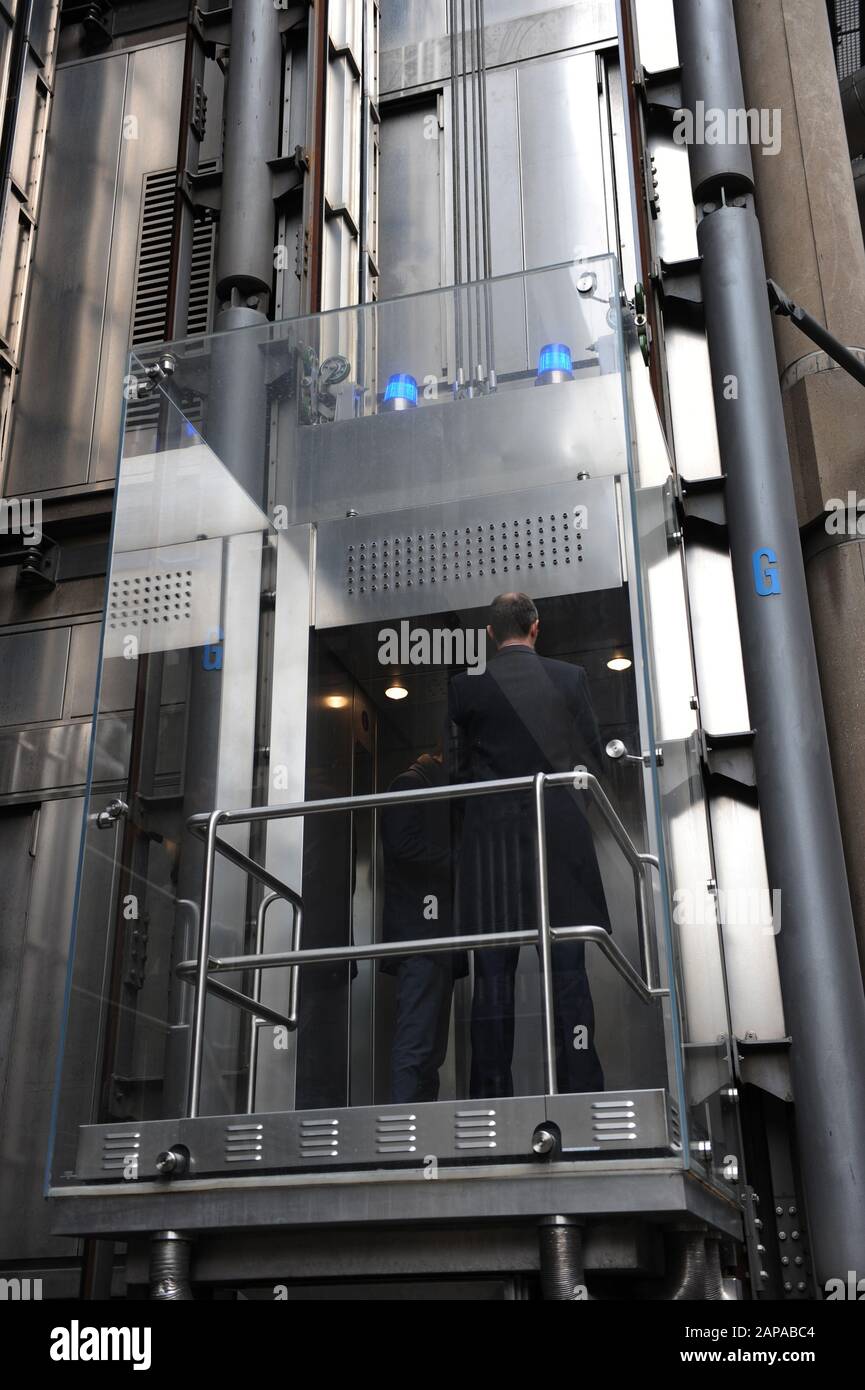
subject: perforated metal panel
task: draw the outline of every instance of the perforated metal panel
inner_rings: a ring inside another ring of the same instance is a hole
[[[128,638],[133,637],[137,654],[197,647],[218,642],[222,569],[221,540],[208,540],[189,545],[123,553],[115,556],[109,590],[104,657],[129,656]]]
[[[483,606],[504,590],[519,589],[535,598],[616,588],[623,582],[614,478],[607,477],[521,493],[459,502],[440,507],[323,523],[318,527],[315,613],[317,628],[349,625],[379,619]]]

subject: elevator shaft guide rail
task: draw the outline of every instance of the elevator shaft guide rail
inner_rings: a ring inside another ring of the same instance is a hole
[[[192,1119],[199,1115],[203,1066],[205,1010],[208,991],[254,1015],[256,1027],[265,1021],[296,1030],[299,967],[307,964],[332,963],[533,944],[539,945],[541,971],[544,1061],[547,1095],[557,1095],[553,994],[552,945],[579,940],[596,945],[644,1004],[669,994],[657,984],[653,962],[654,913],[651,869],[661,870],[658,858],[638,852],[619,816],[595,777],[579,771],[368,795],[199,814],[188,819],[189,830],[205,842],[205,851],[198,958],[178,964],[176,974],[193,984],[195,994],[187,1114]],[[384,809],[393,806],[516,792],[533,793],[535,812],[535,857],[539,911],[538,930],[507,931],[332,948],[301,949],[302,899],[294,890],[254,860],[219,837],[219,828],[322,814]],[[634,873],[643,973],[638,972],[603,927],[587,925],[553,929],[550,922],[544,793],[550,787],[567,787],[589,793]],[[254,954],[215,958],[209,955],[212,924],[215,859],[217,852],[271,891],[259,906]],[[292,951],[263,953],[264,919],[269,906],[278,899],[290,904],[293,912]],[[292,968],[289,1013],[283,1015],[259,1002],[262,969]],[[255,970],[253,995],[246,995],[213,978],[218,973]],[[254,1063],[251,1058],[249,1110],[253,1105]],[[256,1051],[253,1031],[252,1058]]]

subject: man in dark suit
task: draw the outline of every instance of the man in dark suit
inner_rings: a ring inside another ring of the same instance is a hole
[[[539,656],[535,649],[539,630],[538,610],[526,594],[503,594],[492,603],[488,633],[498,650],[482,675],[459,674],[449,687],[449,713],[456,752],[452,774],[455,781],[484,781],[585,768],[597,774],[602,765],[602,751],[585,672],[581,667]],[[516,793],[466,799],[457,888],[460,934],[538,928],[534,800],[531,794]],[[577,791],[557,787],[546,794],[546,816],[551,926],[593,925],[611,929],[593,838]],[[514,984],[519,948],[495,948],[476,952],[472,1024],[471,1097],[478,1098],[513,1095]],[[582,942],[555,944],[552,951],[557,1075],[560,1093],[603,1090],[603,1073],[594,1045],[594,1016]]]
[[[452,892],[451,809],[449,800],[390,807],[382,812],[380,821],[384,858],[385,886],[383,917],[384,940],[395,941],[449,936],[453,933]],[[382,970],[396,976],[397,1002],[391,1057],[391,1103],[412,1103],[438,1099],[439,1075],[447,1050],[454,976],[467,974],[466,953],[446,952],[384,959]],[[391,784],[389,791],[415,791],[446,784],[443,754],[438,748],[434,754],[423,754]]]

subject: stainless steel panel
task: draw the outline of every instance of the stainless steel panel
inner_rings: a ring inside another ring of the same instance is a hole
[[[594,53],[552,59],[490,73],[487,80],[490,133],[490,189],[494,275],[545,265],[603,252],[608,242],[597,74]]]
[[[658,218],[654,223],[657,254],[670,263],[697,257],[695,210],[691,188],[687,147],[675,144],[672,138],[653,133],[649,141],[649,149],[654,160],[657,174],[660,209]]]
[[[100,651],[101,621],[76,624],[71,630],[71,641],[64,710],[64,718],[85,718],[93,714]],[[100,709],[104,712],[133,709],[136,679],[136,665],[134,661],[120,659],[103,664],[100,692]]]
[[[381,50],[402,47],[448,34],[447,0],[427,0],[420,6],[416,0],[389,0],[382,6],[381,25]]]
[[[311,527],[299,526],[278,534],[276,594],[289,596],[291,621],[278,605],[274,639],[268,802],[280,805],[302,800],[306,791],[307,728],[310,626],[312,618]],[[288,1109],[295,1104],[296,1033],[280,1040],[287,1045],[274,1047],[274,1029],[259,1029],[258,1067],[255,1103],[258,1110]],[[299,817],[276,821],[268,828],[265,866],[292,886],[303,884],[304,821]],[[290,950],[293,937],[293,916],[287,905],[278,901],[267,914],[265,951]],[[286,1001],[287,971],[263,971],[261,999],[267,1004],[281,1010]]]
[[[717,736],[748,731],[751,726],[742,663],[741,640],[729,550],[702,544],[688,544],[686,556],[693,642],[702,724],[709,732]]]
[[[581,0],[558,8],[546,3],[542,12],[496,23],[491,20],[487,1],[488,21],[485,32],[486,61],[488,69],[568,50],[608,42],[615,39],[617,30],[615,0]],[[386,95],[446,80],[450,75],[450,41],[443,31],[441,37],[421,38],[402,47],[383,46],[381,57],[381,92]]]
[[[11,1030],[11,1045],[0,1127],[0,1164],[4,1172],[0,1192],[0,1258],[7,1259],[75,1252],[49,1235],[48,1215],[42,1189],[51,1115],[51,1079],[59,1041],[82,809],[81,799],[48,801],[40,808],[38,835],[30,850],[35,852],[23,944],[17,963],[17,1005]],[[22,847],[13,843],[13,853]]]
[[[505,587],[526,587],[535,599],[563,593],[591,592],[621,586],[622,577],[615,481],[610,477],[488,499],[446,504],[435,508],[391,513],[373,520],[360,517],[322,524],[318,527],[315,611],[315,626],[321,628],[483,606]]]
[[[178,545],[116,553],[113,558],[111,578],[107,600],[108,607],[104,655],[107,659],[128,657],[130,638],[135,644],[134,650],[142,655],[158,651],[181,650],[218,642],[223,594],[223,541],[217,538]]]
[[[2,231],[0,235],[0,333],[13,355],[17,356],[20,332],[24,281],[33,226],[22,210],[18,200],[11,192],[4,201]]]
[[[730,797],[712,797],[710,808],[720,900],[720,910],[733,1036],[750,1041],[778,1041],[786,1036],[776,948],[776,932],[783,928],[783,901],[779,895],[777,919],[773,921],[772,891],[767,876],[758,808]],[[790,1084],[785,1058],[780,1074],[778,1058],[750,1051],[746,1058],[746,1078],[789,1100]]]
[[[94,396],[99,369],[107,271],[112,235],[116,172],[123,130],[122,116],[128,57],[121,54],[110,59],[80,64],[58,73],[47,153],[48,168],[41,209],[39,247],[32,278],[23,363],[14,418],[7,490],[28,495],[33,491],[79,483],[87,480],[92,433]]]
[[[0,795],[84,785],[86,779],[90,729],[89,721],[78,724],[62,725],[46,728],[36,728],[0,734]]]
[[[380,295],[383,299],[439,287],[442,283],[442,246],[445,233],[442,216],[443,151],[438,119],[438,100],[434,95],[420,105],[383,110],[380,134],[379,193]]]
[[[635,0],[640,60],[649,72],[658,72],[677,67],[678,57],[673,9],[673,0]]]
[[[593,52],[524,65],[518,75],[520,142],[520,174],[523,209],[526,268],[549,265],[579,256],[598,254],[608,246],[597,76]],[[495,218],[493,222],[493,273],[498,273],[495,255]]]
[[[53,31],[57,24],[61,5],[60,0],[33,0],[30,23],[29,36],[29,44],[44,62],[48,56],[54,37]]]
[[[46,721],[61,718],[70,638],[69,628],[53,628],[0,637],[0,668],[4,672],[0,687],[0,726]]]
[[[669,323],[665,329],[665,338],[670,408],[678,471],[685,479],[696,480],[720,476],[722,471],[718,444],[708,350],[704,331]]]
[[[676,1106],[662,1089],[641,1091],[625,1091],[550,1097],[546,1098],[547,1119],[556,1123],[561,1133],[563,1156],[587,1152],[632,1151],[636,1153],[651,1151],[678,1152],[681,1148],[681,1130]]]
[[[743,1218],[728,1194],[715,1192],[705,1181],[693,1179],[676,1159],[653,1159],[643,1162],[568,1163],[554,1170],[547,1164],[523,1164],[502,1174],[488,1169],[479,1183],[477,1166],[447,1173],[445,1182],[425,1181],[422,1167],[412,1174],[387,1171],[312,1178],[312,1174],[261,1175],[254,1184],[240,1187],[228,1177],[179,1184],[105,1185],[52,1191],[54,1229],[63,1233],[111,1234],[155,1231],[169,1227],[222,1233],[229,1228],[289,1229],[293,1232],[321,1225],[332,1228],[324,1237],[333,1241],[333,1226],[382,1224],[391,1230],[424,1220],[431,1223],[522,1218],[535,1222],[541,1214],[627,1215],[693,1217],[741,1241]]]
[[[509,274],[525,267],[524,200],[521,184],[520,123],[518,104],[518,67],[487,74],[488,148],[490,175],[488,190],[494,274]]]
[[[32,55],[28,53],[25,61],[12,155],[11,178],[32,208],[38,179],[38,171],[43,151],[46,127],[47,98],[44,87],[37,82],[38,67]]]
[[[551,1097],[518,1097],[490,1100],[245,1115],[229,1115],[81,1127],[74,1177],[81,1183],[124,1177],[131,1182],[156,1178],[155,1159],[161,1150],[182,1143],[190,1152],[190,1177],[211,1173],[242,1174],[277,1169],[330,1170],[351,1167],[422,1169],[433,1163],[530,1158],[534,1129],[548,1119],[560,1126],[564,1158],[576,1153],[643,1154],[649,1151],[677,1152],[680,1147],[678,1118],[664,1090],[647,1090]]]
[[[145,1180],[156,1176],[155,1160],[160,1150],[181,1143],[190,1150],[192,1175],[223,1172],[237,1174],[275,1169],[328,1169],[350,1166],[421,1168],[430,1158],[437,1162],[473,1159],[530,1158],[533,1131],[545,1118],[543,1097],[502,1099],[489,1102],[461,1102],[242,1115],[81,1127],[75,1177],[81,1181],[96,1181],[128,1174]]]
[[[456,499],[523,491],[529,467],[534,486],[570,483],[583,471],[592,478],[627,472],[620,377],[613,373],[529,392],[500,390],[495,396],[485,396],[297,431],[294,444],[301,457],[282,460],[275,498],[292,504],[291,519],[301,521],[342,518],[352,509],[368,516],[399,509],[438,505],[443,495]],[[547,326],[556,324],[556,304],[549,304],[546,315]],[[525,315],[523,302],[514,309]]]

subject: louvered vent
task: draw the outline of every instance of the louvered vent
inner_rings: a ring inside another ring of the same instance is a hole
[[[206,335],[210,326],[210,310],[215,241],[215,223],[209,220],[196,220],[193,229],[190,284],[187,323],[187,336]]]
[[[148,343],[159,343],[166,340],[171,249],[173,232],[175,171],[170,169],[145,175],[131,339],[132,347]]]
[[[300,1131],[300,1156],[304,1159],[314,1159],[326,1157],[337,1158],[339,1150],[339,1118],[325,1118],[301,1120]]]
[[[145,175],[130,343],[132,348],[161,344],[168,338],[171,253],[174,223],[175,170],[169,169]],[[209,331],[215,248],[215,225],[210,215],[195,221],[193,227],[186,336],[204,335]],[[137,402],[129,401],[126,412],[126,431],[156,430],[159,414],[159,398],[152,398]],[[194,425],[200,420],[199,404],[186,412]]]
[[[399,1154],[416,1152],[417,1131],[416,1116],[412,1112],[399,1115],[388,1114],[377,1118],[376,1127],[377,1152],[381,1154],[394,1153]]]
[[[635,1104],[632,1099],[624,1098],[619,1100],[599,1101],[592,1102],[593,1137],[596,1144],[609,1144],[636,1143],[638,1136],[638,1129]]]
[[[458,1150],[479,1149],[494,1149],[497,1145],[496,1114],[495,1109],[472,1109],[456,1111],[455,1122],[455,1146]]]
[[[264,1126],[260,1123],[248,1122],[250,1123],[233,1123],[225,1126],[225,1137],[224,1158],[226,1163],[238,1163],[261,1162],[262,1158],[264,1135]]]
[[[102,1170],[107,1173],[119,1172],[126,1177],[137,1177],[141,1135],[139,1131],[127,1131],[118,1130],[104,1132],[102,1147]]]

